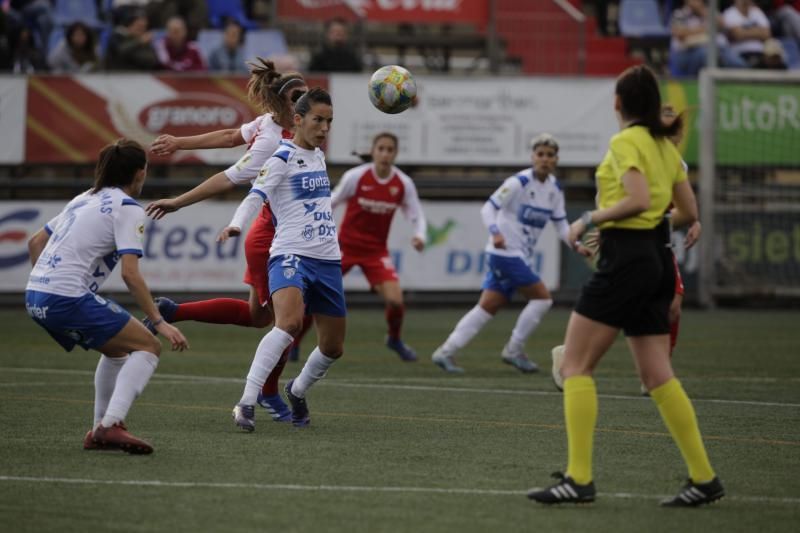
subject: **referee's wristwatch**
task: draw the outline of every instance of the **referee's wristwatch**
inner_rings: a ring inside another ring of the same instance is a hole
[[[594,227],[594,223],[592,221],[592,212],[587,210],[583,212],[580,218],[584,225],[587,230],[592,228]]]

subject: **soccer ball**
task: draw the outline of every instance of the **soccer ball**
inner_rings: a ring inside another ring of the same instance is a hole
[[[380,111],[390,114],[397,114],[407,109],[411,106],[416,95],[416,84],[414,78],[408,70],[398,65],[390,65],[379,68],[370,78],[368,92],[371,103]]]

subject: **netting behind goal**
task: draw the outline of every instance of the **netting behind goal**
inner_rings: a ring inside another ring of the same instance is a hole
[[[800,296],[800,73],[757,71],[704,70],[700,82],[701,133],[700,144],[700,199],[703,228],[699,295],[701,303],[710,304],[719,297]]]

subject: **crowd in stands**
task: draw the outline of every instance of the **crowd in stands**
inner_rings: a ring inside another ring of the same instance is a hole
[[[38,73],[79,73],[97,71],[151,71],[248,73],[246,61],[257,55],[271,57],[279,69],[318,72],[360,72],[364,67],[361,53],[351,40],[347,21],[336,19],[325,23],[323,43],[310,54],[308,65],[300,65],[298,59],[290,54],[281,31],[263,29],[248,16],[245,8],[256,0],[52,0],[0,0],[0,71],[23,74]],[[800,68],[800,0],[719,0],[720,13],[715,14],[719,30],[717,39],[719,63],[721,67],[779,69]],[[669,39],[669,70],[675,76],[694,76],[706,65],[709,40],[707,28],[708,0],[593,0],[591,4],[597,18],[599,32],[612,35],[619,32],[614,20],[628,9],[641,9],[643,5],[656,5],[664,40]],[[251,36],[266,36],[249,46]]]

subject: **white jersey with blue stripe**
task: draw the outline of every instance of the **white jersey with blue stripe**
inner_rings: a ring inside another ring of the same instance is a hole
[[[566,221],[565,202],[563,192],[555,176],[549,175],[543,182],[533,177],[533,170],[530,168],[510,177],[492,194],[488,202],[497,210],[493,228],[489,228],[491,233],[501,233],[505,240],[505,249],[494,248],[491,235],[484,251],[497,255],[511,257],[521,257],[527,262],[532,259],[535,245],[548,220],[555,223]]]
[[[104,188],[96,193],[85,192],[77,196],[66,205],[62,212],[46,224],[45,229],[50,236],[48,241],[32,270],[26,289],[69,297],[80,297],[89,292],[96,292],[108,278],[122,254],[143,255],[143,245],[145,214],[143,208],[119,188]]]
[[[270,204],[276,230],[269,256],[292,254],[325,260],[341,260],[336,225],[332,214],[330,180],[328,176],[323,152],[318,148],[311,150],[301,148],[289,141],[284,140],[264,165],[251,190]]]

